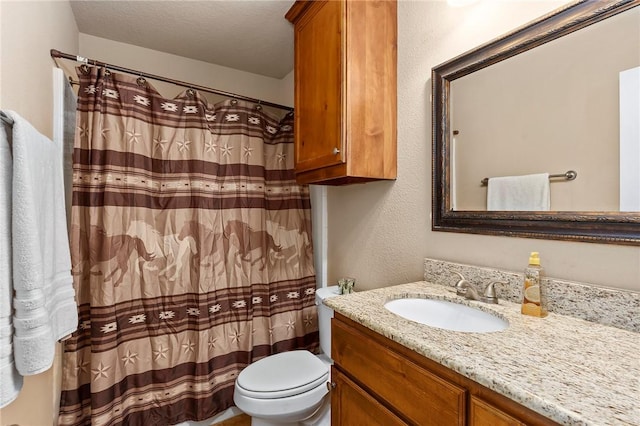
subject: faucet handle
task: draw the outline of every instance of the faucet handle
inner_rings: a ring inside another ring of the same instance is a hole
[[[456,293],[461,296],[465,296],[467,291],[468,286],[469,288],[469,283],[464,276],[460,273],[456,271],[452,272],[460,277],[460,278],[457,282],[454,287],[456,288]]]
[[[460,281],[466,281],[466,278],[460,273],[456,271],[452,271],[452,272],[460,277]]]
[[[508,283],[497,281],[495,281],[490,283],[485,287],[484,292],[484,297],[488,303],[498,303],[498,298],[495,289],[495,285],[498,284],[506,284]]]

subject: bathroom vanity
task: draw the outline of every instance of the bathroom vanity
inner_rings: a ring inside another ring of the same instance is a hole
[[[332,395],[333,425],[373,424],[385,425],[394,424],[441,425],[543,425],[556,423],[428,359],[338,314],[332,324],[332,341],[334,365],[332,372],[332,380],[336,386]]]
[[[335,297],[324,302],[336,311],[332,326],[332,357],[335,363],[332,372],[332,425],[370,424],[387,425],[542,425],[565,424],[579,425],[640,424],[640,410],[638,406],[640,366],[637,356],[640,351],[640,334],[553,313],[543,319],[522,316],[518,304],[501,300],[499,304],[488,306],[461,298],[450,287],[424,282],[418,282]],[[464,333],[435,328],[407,320],[386,310],[384,305],[389,299],[416,297],[456,301],[501,316],[509,321],[509,327],[503,331],[490,333]]]

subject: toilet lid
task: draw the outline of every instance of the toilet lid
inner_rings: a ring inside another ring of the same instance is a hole
[[[327,365],[314,355],[307,351],[300,350],[281,353],[269,356],[251,364],[239,374],[236,384],[247,396],[263,399],[281,398],[298,394],[314,388],[320,385],[328,379],[329,373]]]

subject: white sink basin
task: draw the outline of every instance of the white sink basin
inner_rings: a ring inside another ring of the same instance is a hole
[[[464,305],[443,300],[416,298],[403,298],[393,300],[385,303],[384,307],[391,312],[409,320],[433,327],[454,331],[481,333],[500,331],[508,327],[508,321],[484,311]]]

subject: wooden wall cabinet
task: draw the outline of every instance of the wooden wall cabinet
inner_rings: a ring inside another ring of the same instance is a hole
[[[397,172],[396,144],[397,38],[397,5],[395,0],[371,0],[367,1],[349,0],[318,0],[314,1],[296,1],[285,17],[294,24],[295,44],[294,74],[295,86],[295,169],[298,182],[336,185],[382,179],[395,179]]]
[[[556,423],[513,401],[352,321],[336,312],[332,325],[332,356],[334,363],[332,370],[332,426],[351,426],[357,424],[440,426],[446,425],[493,426],[555,425]]]

